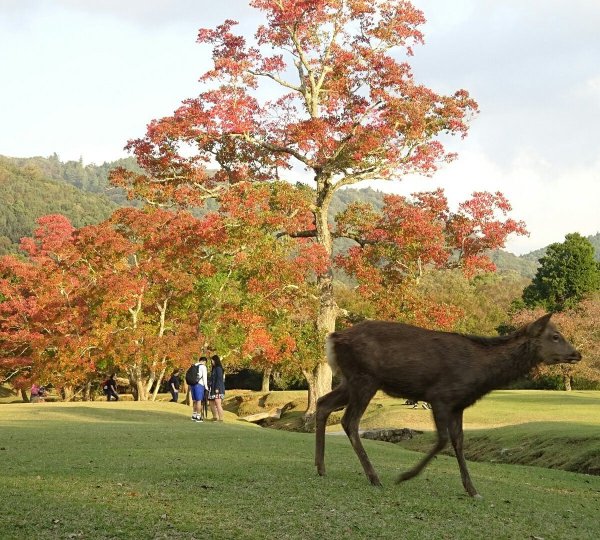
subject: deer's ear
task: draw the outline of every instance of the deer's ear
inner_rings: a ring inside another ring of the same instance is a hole
[[[550,312],[542,317],[530,324],[528,330],[528,334],[535,337],[541,335],[545,329],[552,315]]]

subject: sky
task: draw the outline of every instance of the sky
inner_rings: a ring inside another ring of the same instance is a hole
[[[467,139],[452,139],[447,147],[460,157],[430,178],[410,177],[399,183],[376,182],[374,188],[404,194],[443,187],[453,207],[476,191],[501,191],[514,207],[510,217],[526,222],[530,236],[510,238],[505,249],[519,255],[564,240],[565,234],[577,231],[585,236],[600,232],[600,37],[600,0],[414,0],[414,4],[426,13],[425,45],[416,47],[411,62],[416,81],[444,94],[465,87],[478,102],[481,112],[472,123]],[[250,37],[262,19],[244,0],[7,0],[0,0],[0,155],[20,157],[59,155],[60,159],[99,164],[127,156],[123,148],[128,140],[143,136],[149,120],[172,114],[182,100],[196,95],[202,90],[197,80],[210,66],[210,48],[195,43],[199,27],[213,27],[228,18],[240,21],[239,31]]]

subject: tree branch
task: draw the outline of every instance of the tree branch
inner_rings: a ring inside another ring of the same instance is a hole
[[[277,83],[284,87],[289,88],[300,93],[304,93],[302,87],[297,86],[278,77],[270,73],[251,70],[247,70],[249,74],[259,77],[266,77],[271,79]]]

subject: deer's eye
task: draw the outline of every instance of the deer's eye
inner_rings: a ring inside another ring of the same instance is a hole
[[[560,336],[559,334],[555,334],[552,336],[552,340],[555,342],[558,342],[560,340]]]

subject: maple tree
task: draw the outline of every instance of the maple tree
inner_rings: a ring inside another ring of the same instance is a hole
[[[38,304],[32,284],[36,282],[36,270],[13,255],[0,257],[0,380],[2,384],[9,383],[25,397],[26,386],[30,386],[34,361],[32,357],[35,345],[40,336],[33,331],[31,320],[35,315]]]
[[[212,344],[227,360],[228,370],[250,366],[263,372],[264,380],[268,381],[269,374],[275,367],[279,372],[290,370],[296,373],[305,368],[307,363],[298,361],[298,348],[306,335],[306,328],[314,323],[318,306],[315,275],[327,264],[327,258],[322,249],[309,239],[293,240],[286,232],[301,229],[310,223],[309,190],[298,189],[286,182],[252,183],[241,182],[233,186],[221,199],[220,211],[228,232],[226,243],[220,245],[220,278],[218,287],[210,280],[202,280],[202,294],[210,294],[212,301],[201,315],[201,326],[212,339]]]
[[[192,358],[198,355],[205,338],[199,333],[195,305],[195,286],[197,278],[214,273],[214,267],[205,254],[207,249],[221,241],[222,233],[218,216],[211,213],[199,219],[186,212],[175,213],[151,208],[140,210],[126,208],[116,211],[107,224],[128,245],[129,255],[119,260],[124,266],[118,269],[109,266],[102,283],[103,291],[99,310],[103,339],[103,350],[110,352],[113,364],[126,372],[137,400],[148,399],[151,388],[155,388],[154,396],[167,369],[174,366],[181,367],[187,366]]]
[[[89,296],[80,294],[90,286],[90,274],[83,269],[74,270],[79,262],[76,252],[71,248],[75,230],[67,219],[60,215],[49,215],[39,219],[35,237],[22,240],[21,247],[28,256],[27,260],[4,258],[3,290],[12,283],[10,294],[4,294],[11,300],[2,304],[6,311],[10,339],[21,338],[21,360],[28,363],[27,371],[12,384],[17,388],[33,382],[55,385],[68,395],[72,385],[80,383],[86,379],[90,362],[90,327],[91,321]],[[0,347],[5,356],[2,364],[6,365],[6,355],[11,352],[10,341],[3,341]]]
[[[198,204],[207,197],[218,197],[233,184],[243,181],[261,182],[280,177],[280,172],[300,165],[314,184],[311,224],[301,235],[312,238],[330,259],[332,251],[332,239],[327,215],[333,194],[338,189],[367,179],[398,179],[409,172],[432,174],[441,162],[452,160],[454,155],[447,152],[437,136],[444,134],[466,135],[469,117],[478,110],[475,102],[464,89],[446,97],[414,82],[409,63],[397,60],[399,50],[411,55],[413,45],[424,42],[420,27],[425,21],[423,14],[405,0],[252,0],[249,4],[263,12],[267,23],[257,29],[254,46],[248,46],[244,37],[234,34],[235,21],[228,20],[214,29],[200,29],[197,41],[213,46],[214,67],[200,78],[208,89],[187,101],[171,116],[150,122],[146,135],[127,144],[146,173],[140,175],[120,169],[113,172],[111,180],[154,202],[169,200],[182,204]],[[315,333],[321,337],[333,330],[338,311],[334,298],[331,262],[317,276],[320,301]],[[317,359],[309,376],[309,411],[314,409],[315,399],[331,388],[331,374],[323,358]],[[272,95],[279,88],[280,96],[274,99],[258,99],[264,82]],[[215,174],[208,174],[206,167],[215,163],[220,167]]]

